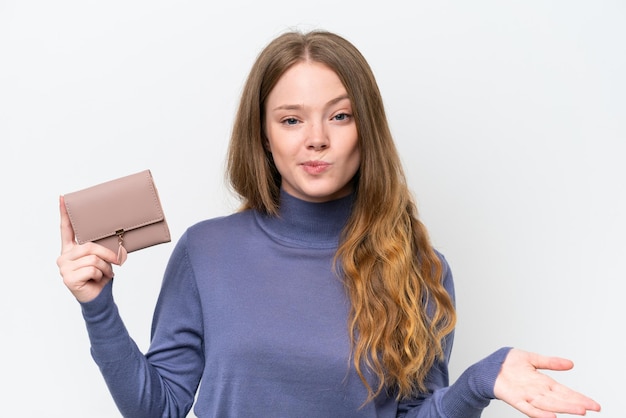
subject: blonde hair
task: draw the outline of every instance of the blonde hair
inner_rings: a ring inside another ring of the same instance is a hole
[[[251,208],[273,216],[278,214],[281,177],[264,145],[264,115],[267,97],[283,73],[295,63],[307,60],[323,63],[336,72],[348,92],[359,136],[361,156],[360,168],[354,179],[355,199],[352,212],[343,231],[335,261],[342,273],[345,287],[351,303],[349,326],[354,367],[368,390],[368,401],[390,388],[399,399],[406,398],[426,389],[425,380],[429,370],[444,354],[444,337],[454,329],[456,317],[453,301],[442,284],[443,263],[432,247],[426,228],[419,219],[387,121],[381,95],[371,68],[359,51],[343,37],[326,31],[297,32],[293,31],[278,36],[261,52],[253,66],[244,87],[232,133],[227,165],[227,175],[233,189],[242,199],[244,208]],[[372,388],[366,379],[364,367],[374,374],[378,383]]]

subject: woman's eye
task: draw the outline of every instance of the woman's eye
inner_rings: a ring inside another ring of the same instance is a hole
[[[333,119],[340,121],[346,120],[347,119],[351,116],[350,115],[346,113],[341,113],[334,116]]]
[[[282,123],[288,125],[294,125],[298,123],[298,120],[295,118],[287,118],[282,120]]]

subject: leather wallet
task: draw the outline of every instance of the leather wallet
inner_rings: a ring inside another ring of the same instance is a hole
[[[122,264],[126,259],[127,253],[171,241],[169,230],[150,169],[139,172],[64,195],[64,202],[78,243],[82,244],[89,241],[98,243],[118,253],[118,264]]]

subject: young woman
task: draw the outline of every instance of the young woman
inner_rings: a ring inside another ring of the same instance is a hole
[[[185,417],[195,401],[194,413],[200,417],[478,417],[492,399],[501,399],[530,417],[555,417],[555,412],[580,415],[601,409],[596,402],[554,381],[537,369],[566,370],[572,367],[571,361],[504,347],[471,366],[450,386],[447,365],[452,346],[455,321],[453,278],[444,257],[432,247],[407,186],[386,118],[380,93],[368,63],[351,43],[334,33],[315,31],[307,33],[288,32],[278,37],[261,52],[248,77],[235,121],[228,157],[228,178],[243,204],[241,210],[229,216],[204,221],[190,227],[176,245],[167,267],[155,312],[150,349],[144,356],[129,336],[115,306],[112,290],[115,253],[92,242],[78,246],[61,198],[62,253],[57,262],[65,283],[81,304],[94,357],[122,414],[129,417]]]

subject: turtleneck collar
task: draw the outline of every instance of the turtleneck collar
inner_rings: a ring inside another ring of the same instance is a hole
[[[293,246],[312,248],[333,248],[337,246],[341,232],[351,212],[354,199],[354,194],[331,201],[320,203],[309,202],[297,198],[281,190],[279,216],[271,216],[255,213],[260,226],[272,237],[288,245]]]

